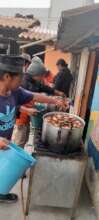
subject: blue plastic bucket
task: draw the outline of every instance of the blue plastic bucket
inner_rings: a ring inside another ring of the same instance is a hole
[[[31,119],[32,127],[37,129],[41,129],[42,127],[43,120],[43,116],[46,112],[47,108],[47,105],[43,104],[37,104],[33,106],[35,108],[40,111],[36,116],[31,116]]]
[[[31,156],[20,147],[15,144],[11,144],[7,150],[0,150],[0,194],[8,194],[9,192],[20,178],[21,178],[28,168],[36,164],[36,159]]]

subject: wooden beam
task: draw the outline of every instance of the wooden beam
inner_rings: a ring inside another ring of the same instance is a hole
[[[33,54],[33,58],[35,56],[43,55],[42,54],[48,53],[54,50],[55,50],[55,48],[51,48],[51,49],[46,50]]]
[[[55,37],[50,37],[50,38],[37,41],[32,42],[24,45],[20,46],[20,50],[21,49],[33,46],[44,43],[45,42],[52,41],[50,40],[55,40],[57,38]]]
[[[93,53],[92,51],[89,59],[88,70],[87,69],[85,84],[83,92],[82,100],[81,105],[80,115],[84,120],[86,113],[88,100],[91,87],[92,80],[94,72],[95,63],[96,57],[96,53],[94,50]]]

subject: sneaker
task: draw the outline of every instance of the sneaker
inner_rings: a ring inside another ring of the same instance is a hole
[[[0,195],[0,203],[16,203],[18,200],[18,196],[15,194],[10,193],[5,195],[1,194]]]

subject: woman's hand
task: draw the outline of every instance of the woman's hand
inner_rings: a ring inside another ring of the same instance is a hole
[[[35,97],[32,99],[36,102],[41,103],[45,103],[55,105],[64,109],[68,109],[69,107],[69,103],[68,99],[63,97],[61,98],[62,97],[57,97],[57,98],[53,96],[53,97],[48,96],[41,94],[37,93],[33,93],[33,97]]]
[[[30,116],[33,116],[38,114],[40,112],[38,110],[34,108],[30,108],[23,106],[20,107],[20,112],[25,113]]]
[[[9,142],[10,143],[7,139],[0,137],[0,150],[3,149],[5,149],[6,151],[8,144],[9,146]]]

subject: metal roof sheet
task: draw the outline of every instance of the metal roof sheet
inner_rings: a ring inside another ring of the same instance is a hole
[[[80,44],[86,39],[93,35],[94,38],[95,33],[99,27],[99,4],[94,4],[96,5],[88,6],[71,10],[63,12],[62,13],[58,29],[57,46],[59,48],[63,50],[64,51],[72,50],[73,47],[73,49],[79,44]],[[81,46],[84,47],[84,46],[85,45]],[[94,41],[93,42],[94,44]]]

